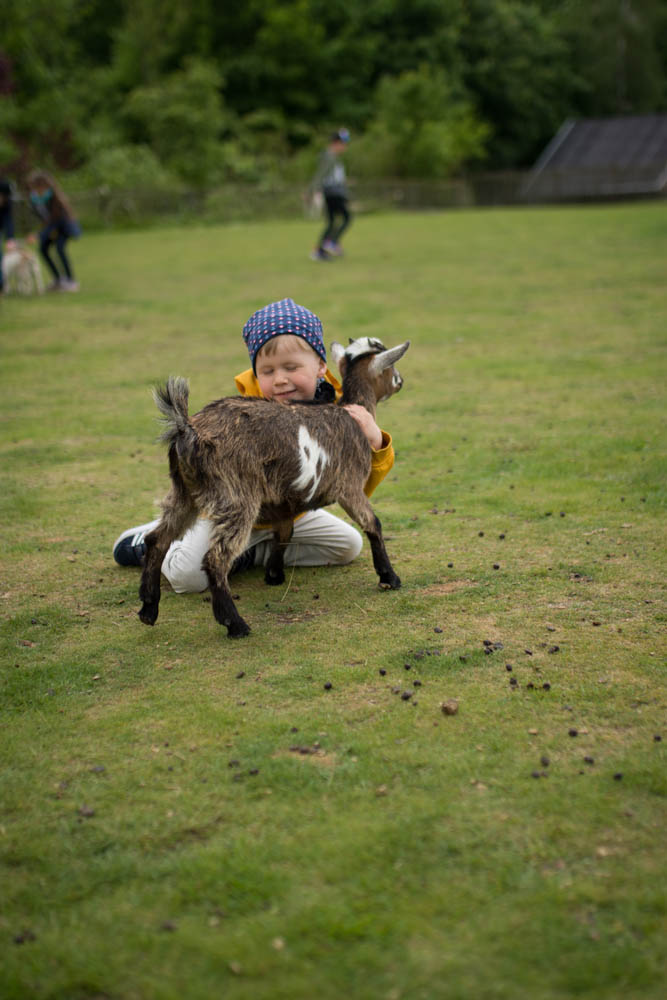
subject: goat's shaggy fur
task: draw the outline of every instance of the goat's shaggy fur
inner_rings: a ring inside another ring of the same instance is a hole
[[[33,251],[23,246],[17,245],[4,252],[2,259],[3,286],[6,293],[14,293],[22,295],[43,294],[45,289],[44,282],[38,258]]]
[[[284,582],[283,551],[292,534],[294,516],[336,502],[358,523],[368,536],[381,588],[397,589],[401,584],[389,561],[382,537],[381,527],[363,490],[371,469],[371,447],[359,426],[341,404],[280,404],[259,398],[226,397],[213,402],[189,418],[187,380],[173,377],[153,394],[167,425],[161,439],[168,445],[172,488],[164,503],[161,523],[146,536],[146,559],[140,590],[142,622],[153,625],[157,619],[160,594],[160,567],[170,544],[187,530],[200,515],[212,523],[212,544],[202,563],[211,589],[213,611],[217,621],[226,626],[230,637],[246,636],[250,628],[240,616],[230,595],[227,579],[232,563],[244,550],[255,523],[271,523],[274,528],[274,541],[265,576],[267,584]],[[343,377],[342,403],[358,403],[374,414],[377,402],[400,390],[403,381],[393,365],[409,346],[409,342],[389,351],[378,341],[365,338],[352,342],[347,351],[334,342],[331,350]]]

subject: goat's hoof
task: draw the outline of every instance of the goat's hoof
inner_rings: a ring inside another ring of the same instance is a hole
[[[250,632],[250,628],[244,620],[240,619],[239,622],[228,624],[227,628],[228,630],[228,638],[233,639],[241,638],[247,636]]]
[[[139,618],[144,624],[152,626],[154,625],[158,617],[158,607],[155,605],[144,604],[138,613]]]
[[[379,581],[379,588],[382,590],[396,590],[401,588],[401,580],[395,573],[390,576],[384,576]]]
[[[272,586],[277,586],[283,584],[285,580],[285,575],[283,571],[278,572],[274,571],[268,571],[265,575],[265,584]]]

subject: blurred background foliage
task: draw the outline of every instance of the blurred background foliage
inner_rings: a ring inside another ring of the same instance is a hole
[[[475,167],[494,170],[521,169],[531,164],[565,118],[667,110],[667,6],[660,0],[395,0],[248,0],[242,5],[209,0],[116,0],[22,0],[21,5],[7,5],[0,40],[0,171],[19,181],[36,164],[68,175],[69,187],[182,189],[206,191],[229,182],[270,183],[304,181],[331,129],[346,124],[354,136],[348,153],[350,172],[360,177],[449,178]]]

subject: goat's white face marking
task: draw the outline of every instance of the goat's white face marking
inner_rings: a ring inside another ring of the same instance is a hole
[[[310,434],[304,425],[299,425],[298,440],[300,471],[299,476],[294,480],[292,485],[296,490],[304,491],[311,485],[304,499],[309,502],[315,494],[321,478],[322,473],[329,460],[328,454]]]
[[[352,361],[358,357],[368,354],[376,354],[385,350],[384,345],[378,340],[373,338],[363,337],[352,342],[345,350],[345,354],[349,361]]]

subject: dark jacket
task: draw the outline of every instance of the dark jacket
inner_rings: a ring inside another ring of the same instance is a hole
[[[15,234],[14,226],[11,187],[8,181],[4,179],[0,179],[0,241],[3,236],[7,239],[13,239]]]

